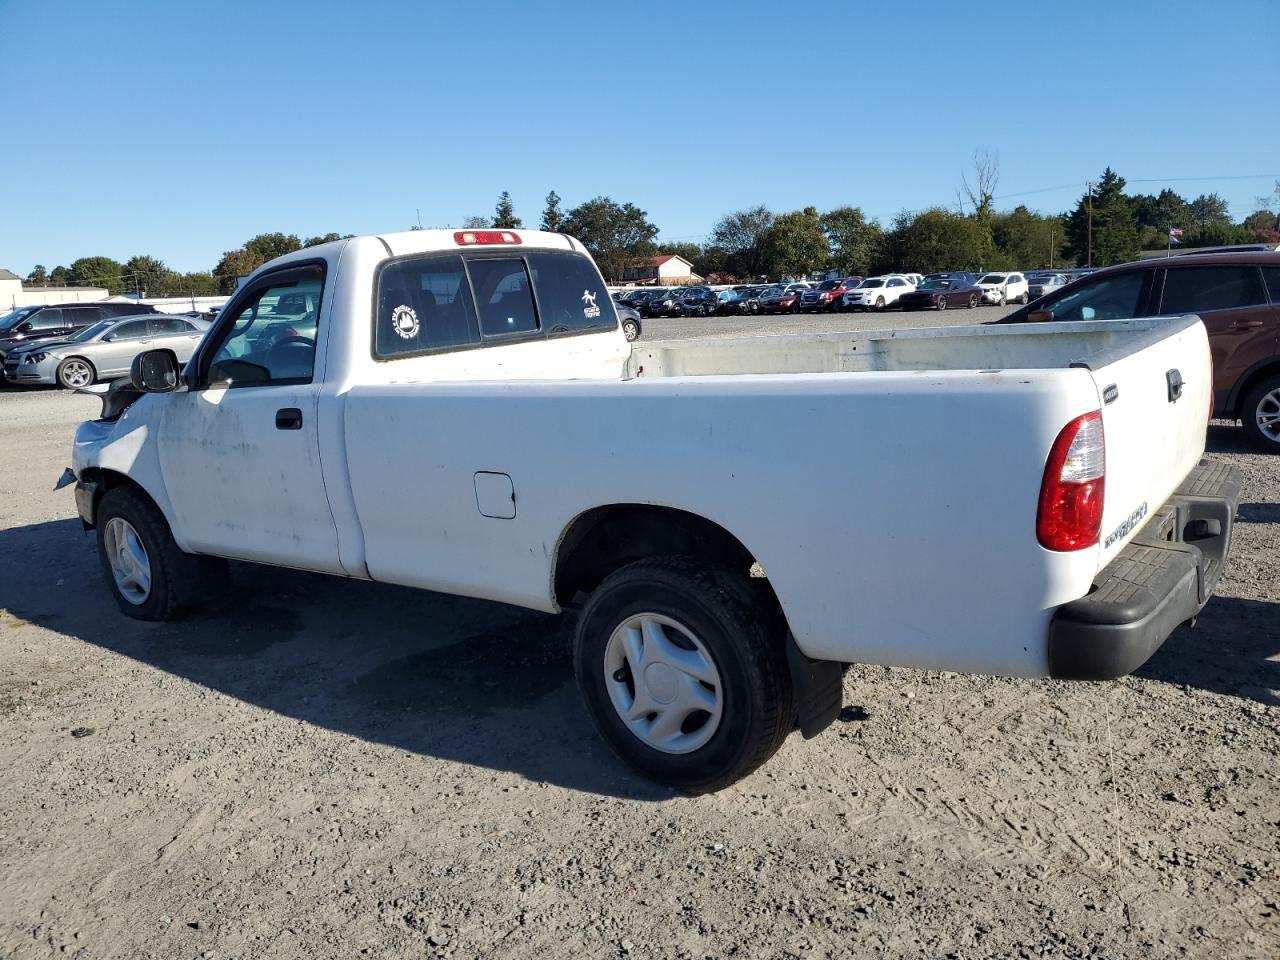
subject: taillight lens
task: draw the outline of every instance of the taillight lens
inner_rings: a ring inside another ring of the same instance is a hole
[[[1073,551],[1096,545],[1099,541],[1104,499],[1105,477],[1105,445],[1101,412],[1093,411],[1075,419],[1064,427],[1053,444],[1046,465],[1040,494],[1037,519],[1037,539],[1046,550]]]
[[[454,237],[455,243],[459,245],[515,244],[522,243],[520,236],[510,231],[494,230],[455,231]]]

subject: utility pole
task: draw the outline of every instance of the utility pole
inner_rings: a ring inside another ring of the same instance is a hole
[[[1092,182],[1087,182],[1088,227],[1087,254],[1087,267],[1092,267],[1092,193],[1094,185]]]
[[[1054,266],[1053,261],[1054,257],[1053,250],[1053,230],[1051,226],[1049,233],[1048,260],[1048,265],[1049,269],[1053,269]]]

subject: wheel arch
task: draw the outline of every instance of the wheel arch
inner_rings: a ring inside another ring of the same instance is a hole
[[[612,572],[634,561],[657,556],[695,556],[719,562],[742,573],[760,591],[769,608],[786,620],[781,605],[767,577],[755,573],[756,558],[750,549],[736,536],[718,523],[693,512],[665,506],[637,503],[620,503],[597,506],[582,512],[565,527],[558,541],[552,575],[554,596],[561,606],[572,605],[578,593],[588,593]]]
[[[163,504],[135,479],[121,472],[107,468],[97,467],[87,467],[81,471],[79,478],[81,482],[95,484],[92,502],[93,515],[96,521],[101,501],[108,491],[123,488],[127,488],[133,490],[149,501],[164,518],[172,530],[172,521]]]
[[[58,382],[58,386],[62,386],[61,377],[61,371],[67,363],[74,361],[79,361],[87,365],[92,375],[90,382],[91,384],[96,382],[100,373],[95,363],[88,357],[77,354],[71,354],[60,359],[55,369],[55,378]]]
[[[1241,415],[1240,405],[1251,390],[1260,382],[1270,376],[1280,374],[1280,356],[1272,356],[1258,362],[1239,377],[1228,394],[1227,409],[1223,411],[1214,410],[1214,416],[1240,419]]]

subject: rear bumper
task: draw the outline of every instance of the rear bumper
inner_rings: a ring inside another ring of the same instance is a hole
[[[1179,625],[1194,618],[1213,594],[1229,552],[1232,528],[1241,493],[1242,474],[1237,466],[1201,460],[1170,499],[1155,514],[1139,534],[1100,572],[1088,594],[1057,609],[1049,627],[1048,648],[1050,675],[1060,679],[1096,680],[1117,678],[1138,669]]]

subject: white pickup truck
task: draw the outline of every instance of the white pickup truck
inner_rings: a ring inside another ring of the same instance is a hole
[[[1195,317],[750,338],[631,348],[625,340],[598,269],[576,240],[536,231],[424,231],[346,239],[291,254],[263,266],[237,292],[184,370],[168,350],[147,351],[105,398],[103,416],[78,428],[72,459],[79,513],[96,532],[103,571],[124,614],[166,620],[226,584],[228,558],[479,597],[576,617],[575,674],[596,726],[618,754],[657,780],[691,792],[719,788],[762,764],[796,726],[812,737],[840,711],[842,664],[861,662],[1022,676],[1107,679],[1133,670],[1206,602],[1224,566],[1239,492],[1238,471],[1202,460],[1212,391],[1206,330]],[[300,316],[279,306],[302,300],[313,307]]]

